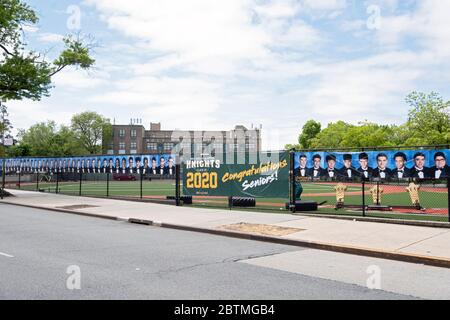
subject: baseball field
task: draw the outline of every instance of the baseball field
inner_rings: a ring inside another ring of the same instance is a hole
[[[422,185],[418,192],[422,210],[413,207],[410,195],[406,188],[407,184],[390,184],[378,186],[382,191],[380,195],[380,204],[392,207],[392,211],[367,211],[367,216],[438,221],[448,221],[448,188],[444,185],[436,185],[430,184]],[[350,206],[335,211],[336,201],[336,183],[324,182],[322,183],[303,183],[303,189],[302,200],[309,200],[316,201],[320,204],[318,213],[325,214],[359,216],[363,213],[360,207],[362,203],[362,188],[361,184],[346,183],[347,189],[345,193],[345,205]],[[138,199],[141,197],[141,181],[100,181],[81,181],[81,196],[104,197],[112,197]],[[175,196],[175,180],[143,180],[142,185],[142,198],[148,201],[166,199],[166,196]],[[287,198],[258,198],[256,209],[273,212],[286,212],[285,204],[290,200]],[[198,207],[217,208],[228,208],[228,199],[224,197],[211,197],[195,196],[193,205]],[[20,188],[24,190],[56,193],[57,183],[40,181],[38,185],[34,183],[21,183]],[[78,196],[80,192],[80,181],[58,182],[58,193]],[[370,205],[375,202],[370,191],[376,184],[365,184],[365,205]],[[18,188],[17,184],[9,184],[8,188]]]

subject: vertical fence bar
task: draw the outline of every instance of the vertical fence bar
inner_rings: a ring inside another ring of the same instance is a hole
[[[180,184],[181,180],[180,173],[180,164],[176,164],[175,171],[175,184],[176,184],[175,188],[175,192],[176,206],[180,206]]]
[[[55,193],[58,194],[59,192],[59,170],[57,170],[56,173],[56,189]]]
[[[290,168],[289,173],[291,185],[290,200],[290,208],[292,213],[296,213],[296,184],[294,171],[295,163],[295,153],[294,151],[290,151]]]
[[[19,173],[18,186],[19,191],[21,188],[21,170],[19,170]]]
[[[144,175],[140,174],[140,198],[142,201],[143,197],[143,176]]]
[[[79,189],[79,195],[81,198],[82,192],[82,182],[83,174],[80,170],[80,174],[79,176],[80,180]]]
[[[107,176],[107,192],[106,197],[109,198],[109,178],[110,180],[109,176],[110,178],[110,174],[108,171]]]
[[[6,164],[6,159],[3,159],[2,162],[2,181],[1,194],[1,198],[3,201],[5,186],[5,180],[6,172],[5,174]]]
[[[448,201],[448,221],[450,224],[450,177],[447,177],[447,185]]]
[[[366,215],[366,211],[365,194],[365,179],[363,175],[362,180],[362,201],[363,217],[367,216]]]
[[[39,192],[39,172],[37,172],[36,175],[36,191]]]

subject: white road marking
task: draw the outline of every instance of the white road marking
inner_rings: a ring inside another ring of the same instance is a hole
[[[0,251],[0,256],[4,256],[8,258],[14,258],[14,256],[1,252]]]

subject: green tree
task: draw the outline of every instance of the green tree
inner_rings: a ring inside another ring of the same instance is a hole
[[[394,135],[394,127],[387,125],[379,125],[374,123],[364,122],[356,126],[350,126],[344,135],[339,147],[356,147],[361,148],[366,147],[389,146],[394,145],[391,139]]]
[[[3,104],[0,101],[0,141],[3,141],[3,138],[9,138],[13,137],[10,134],[12,128],[13,128],[9,119],[8,118],[9,114],[7,110],[7,106]],[[0,156],[5,156],[5,149],[3,145],[0,151]]]
[[[103,146],[107,143],[112,134],[112,127],[109,119],[104,118],[102,115],[94,112],[83,112],[85,113],[78,114],[72,117],[71,128],[83,147],[91,154],[97,154],[102,153]]]
[[[83,69],[88,69],[94,64],[95,60],[90,57],[90,47],[84,44],[80,37],[76,38],[69,36],[64,39],[65,48],[53,62],[50,62],[45,59],[44,55],[31,50],[26,49],[27,44],[23,42],[24,26],[37,24],[39,20],[35,11],[21,0],[0,0],[0,50],[1,54],[0,63],[0,100],[20,100],[24,98],[35,100],[40,100],[43,96],[48,96],[51,88],[51,77],[68,66],[74,66]]]
[[[29,145],[25,144],[18,144],[8,148],[6,154],[7,157],[24,157],[31,156],[32,154],[31,148]]]
[[[317,136],[310,141],[310,148],[337,148],[343,146],[342,142],[346,136],[349,129],[354,126],[343,121],[339,121],[335,123],[330,123],[327,127],[317,134]]]
[[[311,146],[311,142],[321,131],[321,125],[320,123],[313,120],[308,120],[302,129],[302,133],[300,135],[298,140],[301,148],[307,149]]]
[[[450,101],[445,101],[438,93],[432,92],[429,95],[421,92],[413,92],[407,96],[406,101],[411,108],[408,117],[407,126],[409,133],[409,137],[406,142],[407,144],[414,145],[448,144],[450,140]]]
[[[83,148],[80,142],[70,128],[66,126],[61,126],[59,129],[54,121],[49,121],[47,122],[37,123],[25,131],[21,130],[19,133],[19,141],[18,148],[29,148],[29,156],[47,156],[51,157],[66,156],[77,156],[86,154],[87,150]]]

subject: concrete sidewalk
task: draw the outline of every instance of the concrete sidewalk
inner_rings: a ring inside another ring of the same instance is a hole
[[[446,267],[450,267],[450,229],[440,228],[342,220],[284,214],[265,213],[193,208],[188,206],[179,207],[149,203],[80,197],[12,190],[8,190],[14,197],[5,198],[0,203],[12,204],[33,207],[121,220],[132,220],[159,226],[202,232],[214,233],[223,235],[309,247],[319,249],[363,255]],[[267,236],[240,230],[230,230],[227,226],[240,223],[259,224],[277,227],[288,231],[286,235],[276,236]],[[78,206],[78,208],[67,208],[71,206]]]

